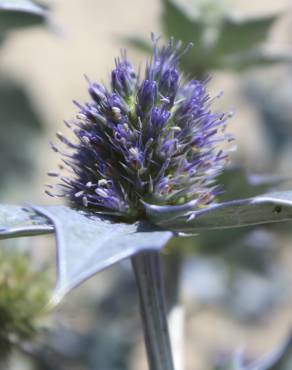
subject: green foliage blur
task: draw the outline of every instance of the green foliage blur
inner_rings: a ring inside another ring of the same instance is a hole
[[[1,132],[0,143],[0,172],[6,174],[0,178],[0,199],[4,200],[4,194],[7,202],[7,195],[13,197],[17,192],[17,184],[21,185],[22,191],[29,190],[35,166],[34,149],[38,139],[40,138],[44,130],[43,123],[36,108],[33,104],[24,85],[12,76],[6,76],[0,71],[0,128]],[[15,30],[48,24],[47,9],[32,1],[26,0],[0,0],[0,54],[1,56],[3,44]]]
[[[275,53],[267,52],[263,47],[275,22],[280,18],[281,14],[276,14],[248,17],[244,15],[232,13],[232,8],[227,0],[196,0],[191,1],[175,0],[161,0],[162,6],[161,25],[163,32],[163,37],[167,38],[172,37],[182,41],[186,44],[191,42],[194,46],[182,61],[182,68],[186,73],[199,79],[204,78],[211,70],[243,71],[256,66],[268,66],[291,61],[291,53]],[[143,39],[130,36],[125,40],[131,45],[143,51],[151,51],[151,46]]]
[[[47,17],[47,10],[45,7],[34,1],[28,0],[0,0],[0,34],[5,34],[9,32],[27,27],[38,26],[46,23],[48,18]]]
[[[51,285],[47,276],[44,272],[36,271],[32,268],[31,259],[28,255],[13,249],[1,248],[0,251],[0,362],[6,359],[7,356],[14,346],[21,347],[23,341],[31,340],[37,332],[38,322],[44,315],[48,304]]]

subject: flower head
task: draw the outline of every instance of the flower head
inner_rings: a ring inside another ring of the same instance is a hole
[[[116,215],[130,220],[144,217],[144,203],[163,205],[177,205],[196,200],[199,207],[210,203],[218,193],[219,189],[215,184],[216,177],[220,174],[226,164],[227,154],[221,143],[230,139],[225,133],[226,122],[228,114],[211,111],[211,100],[206,90],[207,81],[187,80],[179,70],[179,62],[182,55],[188,49],[182,50],[180,42],[176,43],[171,39],[167,46],[159,47],[158,40],[153,38],[153,58],[147,63],[145,75],[137,75],[125,52],[116,60],[114,69],[111,74],[111,87],[89,81],[89,92],[91,100],[83,105],[75,102],[79,110],[76,120],[66,124],[73,130],[77,140],[73,143],[60,133],[56,136],[68,147],[69,152],[63,152],[53,146],[54,150],[62,154],[64,164],[73,174],[65,177],[50,173],[59,176],[61,195],[68,197],[73,205],[87,208],[95,212]]]

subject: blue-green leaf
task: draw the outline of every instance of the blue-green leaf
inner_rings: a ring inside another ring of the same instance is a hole
[[[287,176],[285,177],[270,173],[266,173],[260,174],[247,172],[244,168],[240,167],[232,167],[225,170],[218,178],[218,184],[222,184],[224,192],[220,197],[220,202],[222,202],[241,198],[239,197],[246,198],[253,197],[271,191],[271,189],[281,184],[290,180]]]
[[[134,224],[118,223],[114,223],[107,219],[80,211],[74,210],[65,206],[55,206],[43,207],[35,206],[34,209],[51,220],[55,227],[56,233],[58,256],[58,281],[54,298],[57,302],[68,292],[96,273],[124,259],[143,251],[156,250],[161,250],[172,236],[172,232],[161,230],[142,222],[138,222]]]
[[[292,51],[277,52],[273,52],[262,50],[260,48],[251,51],[241,52],[232,54],[228,54],[220,56],[217,61],[217,66],[222,69],[231,69],[239,71],[245,70],[249,68],[258,67],[265,67],[272,66],[276,64],[291,63],[292,59]]]
[[[47,20],[48,13],[47,9],[31,0],[0,0],[0,33],[5,32],[12,30],[16,28],[38,25],[46,22]]]
[[[187,45],[190,41],[195,45],[187,55],[182,59],[182,67],[186,69],[189,73],[187,66],[191,69],[194,68],[196,76],[201,73],[199,66],[206,62],[206,58],[205,41],[204,37],[205,33],[205,29],[204,20],[199,15],[190,15],[190,14],[179,1],[169,0],[162,0],[163,8],[161,22],[164,33],[167,37],[173,37],[177,40],[181,40]]]
[[[197,16],[191,16],[178,1],[170,0],[162,0],[163,8],[162,19],[161,19],[165,34],[176,39],[186,41],[196,41],[196,43],[200,42],[203,30],[203,23],[201,17]]]
[[[130,46],[135,48],[140,51],[150,54],[152,51],[152,46],[148,41],[141,37],[137,36],[130,36],[128,37],[122,38],[122,41],[129,45]]]
[[[49,223],[47,219],[39,215],[27,208],[19,206],[11,205],[0,205],[0,240],[9,238],[25,236],[31,236],[52,233],[54,230],[53,226]]]
[[[27,86],[5,76],[0,76],[0,129],[1,133],[0,138],[1,157],[0,164],[0,172],[6,176],[1,176],[0,181],[0,200],[5,199],[6,196],[13,198],[14,192],[21,192],[24,200],[27,192],[31,191],[31,182],[36,165],[35,160],[36,143],[45,129],[38,110],[31,100],[29,95],[26,90]]]
[[[268,35],[273,25],[278,18],[279,20],[279,14],[273,14],[257,17],[249,17],[249,18],[241,16],[226,15],[222,23],[220,33],[216,44],[217,54],[223,55],[241,52],[257,47],[261,43],[267,40]]]
[[[212,205],[200,210],[196,209],[196,205],[191,202],[181,206],[177,210],[170,206],[160,206],[145,204],[145,208],[149,219],[155,224],[165,228],[180,232],[189,233],[195,233],[207,229],[216,229],[233,228],[251,225],[285,221],[292,220],[292,191],[286,191],[282,192],[266,194],[251,198],[231,201]]]

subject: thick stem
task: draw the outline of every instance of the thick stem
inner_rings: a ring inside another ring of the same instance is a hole
[[[158,252],[149,252],[137,255],[131,258],[139,294],[141,316],[143,325],[145,342],[149,365],[149,370],[174,370],[173,360],[167,321],[166,311],[164,297],[164,290],[162,277],[161,273],[160,256]]]

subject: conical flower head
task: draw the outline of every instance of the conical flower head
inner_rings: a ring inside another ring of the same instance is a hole
[[[218,193],[218,188],[215,184],[216,177],[220,174],[226,164],[227,154],[222,143],[230,140],[225,131],[228,114],[211,111],[211,100],[206,90],[207,81],[187,80],[179,70],[179,62],[182,55],[188,49],[182,50],[180,43],[176,43],[171,39],[167,46],[159,47],[157,40],[153,39],[153,58],[147,63],[144,75],[136,73],[125,52],[117,59],[111,75],[110,87],[88,81],[91,100],[83,105],[75,102],[79,110],[76,120],[67,124],[75,133],[77,140],[73,143],[61,134],[56,135],[68,148],[68,153],[52,147],[64,156],[63,161],[73,174],[66,176],[59,176],[60,182],[58,186],[61,195],[66,196],[74,206],[86,208],[95,212],[114,215],[133,220],[144,217],[144,204],[171,205],[182,204],[196,200],[198,208],[210,203]]]

